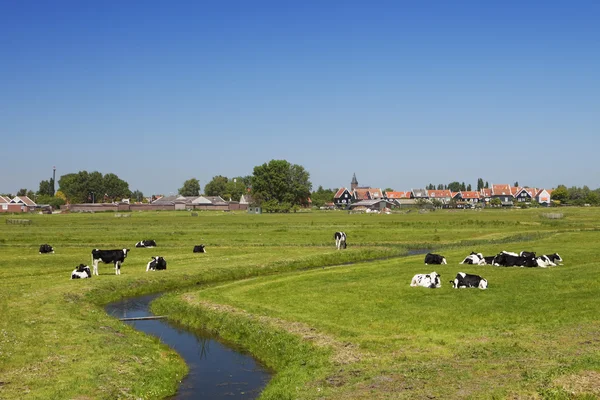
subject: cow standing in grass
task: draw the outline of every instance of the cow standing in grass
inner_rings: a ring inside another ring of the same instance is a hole
[[[104,263],[114,263],[115,269],[115,274],[120,276],[120,267],[122,263],[126,259],[127,253],[131,250],[127,249],[108,250],[92,249],[92,254],[93,274],[98,275],[98,264],[101,260]]]
[[[339,232],[335,232],[334,236],[336,247],[337,250],[344,249],[346,249],[347,245],[347,236],[345,232],[337,231]]]

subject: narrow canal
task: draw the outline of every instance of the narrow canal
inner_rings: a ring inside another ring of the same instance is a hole
[[[176,395],[171,399],[256,399],[270,379],[270,373],[249,354],[219,342],[216,338],[202,331],[191,330],[176,325],[164,319],[151,320],[126,321],[135,329],[159,338],[164,343],[179,353],[189,367],[189,373],[182,381]],[[109,304],[105,308],[108,314],[116,318],[144,317],[153,315],[149,309],[149,303],[160,295],[150,295],[125,300]]]

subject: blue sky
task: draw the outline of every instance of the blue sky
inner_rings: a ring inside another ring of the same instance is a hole
[[[177,192],[185,180],[194,177],[204,186],[214,176],[252,175],[253,167],[277,158],[301,165],[310,173],[314,189],[348,186],[354,172],[362,185],[403,190],[459,180],[475,185],[479,177],[491,183],[511,183],[548,188],[561,184],[600,188],[600,168],[597,157],[600,133],[600,1],[217,1],[163,1],[91,2],[63,1],[0,1],[0,158],[4,167],[0,179],[0,192],[15,192],[20,188],[37,189],[41,180],[50,179],[54,165],[58,176],[82,170],[114,173],[145,194]]]

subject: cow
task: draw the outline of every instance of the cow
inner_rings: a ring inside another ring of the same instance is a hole
[[[335,232],[334,237],[337,251],[338,250],[342,249],[346,249],[347,245],[347,236],[345,232],[337,231],[339,232]]]
[[[510,252],[506,251],[503,250],[500,254],[505,254],[515,256],[520,256],[520,255],[514,252]]]
[[[120,276],[120,267],[127,255],[127,253],[131,250],[127,249],[107,250],[93,249],[92,254],[93,274],[98,275],[98,264],[101,260],[104,263],[114,263],[115,267],[115,274]]]
[[[39,250],[39,254],[55,253],[53,247],[48,244],[41,244]]]
[[[159,256],[154,256],[151,261],[147,264],[147,267],[146,272],[150,271],[151,269],[152,271],[159,270],[166,270],[167,268],[167,263],[165,259],[163,257]]]
[[[436,254],[428,253],[427,253],[424,260],[425,264],[425,265],[432,264],[447,264],[446,259],[444,256]]]
[[[540,267],[556,266],[556,265],[548,256],[544,255],[536,257],[536,261]]]
[[[156,242],[153,240],[144,240],[137,242],[135,245],[136,248],[152,248],[157,246]]]
[[[430,288],[437,288],[441,287],[440,275],[435,272],[432,272],[428,274],[418,274],[413,277],[410,284],[411,287],[415,287],[420,286]]]
[[[529,257],[515,256],[504,252],[497,255],[494,260],[494,266],[504,266],[509,267],[513,266],[528,267],[533,267],[540,266],[537,261],[535,257]]]
[[[554,264],[561,263],[563,262],[563,259],[557,254],[559,253],[554,253],[550,255],[543,255],[546,257]],[[563,264],[559,264],[557,265],[561,265]]]
[[[487,289],[488,284],[487,280],[477,275],[467,274],[463,272],[459,272],[454,280],[450,281],[454,289],[461,288],[472,288]]]
[[[521,251],[521,254],[520,252],[519,256],[526,257],[536,257],[536,253],[534,252],[525,251]]]
[[[92,274],[89,266],[82,264],[81,264],[71,272],[71,279],[80,279],[91,278]]]
[[[465,264],[484,265],[486,264],[484,257],[481,253],[477,253],[473,252],[468,256],[461,262],[458,264]]]
[[[494,261],[496,257],[497,256],[484,256],[484,259],[485,265],[494,265]]]
[[[206,253],[206,250],[204,245],[202,244],[200,245],[195,245],[193,249],[193,253]]]

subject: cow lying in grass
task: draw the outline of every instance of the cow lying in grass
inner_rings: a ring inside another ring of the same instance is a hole
[[[463,272],[459,272],[454,280],[450,282],[455,289],[460,288],[472,288],[487,289],[488,284],[487,280],[477,275],[467,274]]]
[[[486,261],[482,253],[477,253],[473,252],[463,260],[460,264],[483,265],[487,264],[486,263]]]
[[[54,251],[53,247],[47,244],[41,244],[39,250],[39,254],[43,254],[54,253]]]
[[[205,246],[203,245],[195,245],[193,249],[193,253],[206,253]]]
[[[446,259],[444,256],[436,254],[428,253],[427,253],[424,260],[425,264],[425,265],[432,264],[447,264]]]
[[[440,275],[436,272],[432,272],[428,274],[418,274],[413,277],[410,284],[411,287],[415,287],[420,286],[430,288],[437,288],[441,287]]]
[[[167,263],[165,259],[163,257],[159,256],[154,256],[151,261],[147,264],[147,267],[146,272],[150,271],[151,269],[152,271],[159,270],[166,270],[167,268]]]
[[[76,268],[75,268],[71,274],[71,279],[80,279],[91,278],[92,274],[89,266],[82,264],[81,264]]]
[[[136,248],[152,248],[157,246],[156,242],[153,240],[144,240],[137,242],[135,245]]]

